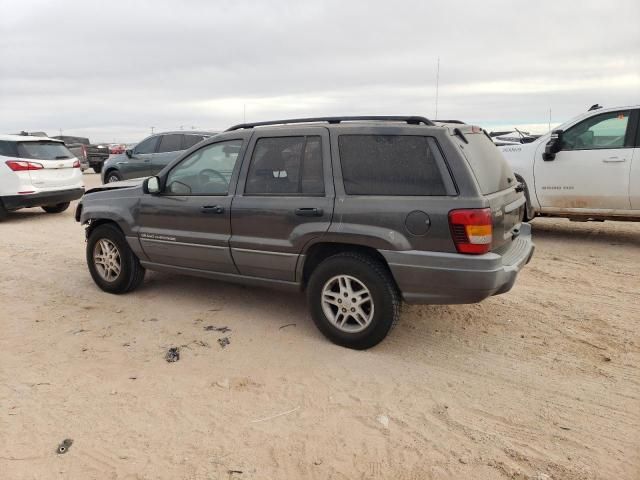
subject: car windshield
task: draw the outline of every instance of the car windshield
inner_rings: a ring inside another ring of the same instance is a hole
[[[56,160],[73,158],[74,156],[63,143],[50,141],[31,141],[27,142],[19,142],[17,145],[18,158],[46,160]]]

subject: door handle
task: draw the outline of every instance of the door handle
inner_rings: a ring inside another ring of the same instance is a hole
[[[201,207],[201,213],[208,214],[220,214],[224,213],[225,210],[223,206],[217,205],[214,206],[208,205]]]
[[[615,156],[617,157],[611,157],[603,159],[604,164],[605,163],[609,163],[624,162],[626,161],[626,158],[622,158]]]
[[[299,216],[312,217],[318,217],[323,215],[323,210],[320,208],[316,208],[310,207],[312,208],[298,208],[295,210],[295,214]]]

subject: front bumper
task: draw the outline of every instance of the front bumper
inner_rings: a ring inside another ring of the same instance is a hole
[[[76,188],[73,189],[49,191],[30,194],[7,196],[1,198],[2,203],[7,210],[15,210],[21,208],[26,208],[53,205],[72,201],[81,198],[84,193],[84,188]]]
[[[532,241],[530,224],[523,223],[519,235],[512,243],[509,249],[502,254],[490,253],[475,256],[462,254],[414,251],[380,251],[387,261],[404,299],[407,303],[420,304],[449,304],[476,303],[490,296],[508,292],[513,287],[520,269],[529,262],[536,248]]]

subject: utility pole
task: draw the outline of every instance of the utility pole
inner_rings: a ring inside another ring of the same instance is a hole
[[[59,132],[61,137],[63,135],[62,131],[63,132],[62,128],[59,128]]]
[[[243,123],[246,123],[246,104],[247,103],[243,104]]]
[[[440,62],[440,57],[438,57],[437,60],[437,67],[436,84],[436,88],[435,109],[435,117],[437,120],[438,116],[438,112],[439,82]]]
[[[551,130],[552,113],[552,112],[551,108],[549,108],[549,113],[548,128],[550,132]]]
[[[152,126],[150,127],[151,129],[151,133],[153,136],[154,132],[154,128],[156,127]]]

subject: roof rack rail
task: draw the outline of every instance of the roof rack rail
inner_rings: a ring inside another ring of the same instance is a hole
[[[232,126],[224,131],[231,131],[243,129],[248,129],[259,126],[277,125],[286,124],[304,123],[327,122],[331,124],[338,124],[347,121],[390,121],[405,122],[411,125],[417,125],[422,124],[430,126],[436,125],[430,120],[421,116],[344,116],[340,117],[319,117],[303,118],[269,121],[249,123],[245,123]]]
[[[434,119],[433,122],[443,123],[460,124],[466,124],[466,123],[460,120],[444,119]]]

